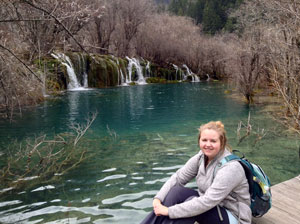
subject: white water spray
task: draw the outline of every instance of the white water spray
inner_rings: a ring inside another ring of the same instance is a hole
[[[142,68],[138,60],[134,58],[125,57],[129,61],[128,66],[128,80],[126,76],[126,83],[128,84],[132,82],[133,82],[132,77],[132,71],[133,65],[136,69],[136,71],[138,76],[138,80],[136,82],[137,84],[142,85],[147,84],[144,77],[142,72]]]
[[[66,66],[68,75],[69,77],[69,82],[67,88],[70,90],[76,90],[82,88],[79,82],[78,81],[77,77],[75,73],[73,65],[71,62],[70,58],[66,55],[62,53],[56,53],[58,54],[52,53],[51,55],[58,60],[64,65]]]
[[[178,80],[178,73],[179,69],[177,65],[173,64],[173,66],[176,72],[175,74],[176,78],[175,76],[176,80]]]
[[[151,77],[151,70],[150,65],[150,61],[147,61],[146,70],[146,76],[147,78]]]
[[[83,87],[87,88],[88,86],[88,76],[86,70],[86,61],[83,55],[84,54],[80,54],[78,55],[79,57],[79,68],[81,75],[82,73],[83,79]]]
[[[200,82],[200,81],[199,77],[190,70],[187,65],[184,64],[183,67],[186,69],[187,73],[187,75],[183,78],[185,79],[188,77],[186,76],[191,76],[192,78],[192,82]]]
[[[122,69],[120,65],[119,59],[117,58],[116,57],[116,61],[118,69],[118,81],[119,79],[118,83],[120,86],[126,86],[128,85],[126,81],[126,79],[123,73]],[[119,78],[119,76],[120,77],[120,81]]]
[[[209,74],[206,74],[207,78],[206,81],[210,81],[210,78]]]

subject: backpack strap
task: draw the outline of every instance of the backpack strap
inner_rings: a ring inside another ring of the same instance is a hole
[[[232,154],[230,155],[229,155],[223,158],[223,159],[219,162],[223,165],[228,162],[234,160],[241,160],[240,157],[236,156],[238,155]]]
[[[228,162],[233,161],[231,160],[236,160],[240,161],[241,160],[240,157],[236,156],[238,155],[230,154],[232,155],[229,155],[223,158],[217,165],[214,170],[213,177],[214,180],[216,173],[219,169],[220,168]]]
[[[250,168],[249,165],[247,165],[246,166],[245,161],[238,156],[234,154],[232,154],[225,157],[219,162],[215,168],[213,176],[213,180],[215,176],[219,168],[220,168],[228,162],[235,160],[239,161],[239,162],[243,168],[246,176],[247,181],[248,179],[249,188],[249,192],[252,197],[252,195],[254,190],[253,187],[253,181],[255,181],[255,178],[252,173],[251,168],[253,169],[253,167]],[[249,164],[251,165],[252,164],[248,163]]]

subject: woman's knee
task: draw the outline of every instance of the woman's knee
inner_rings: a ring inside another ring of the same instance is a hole
[[[179,185],[175,185],[175,186],[171,188],[165,199],[163,203],[166,206],[170,206],[184,202],[184,201],[192,196],[199,196],[197,191],[194,190],[189,188],[184,187]]]
[[[181,193],[185,188],[185,187],[178,185],[174,185],[176,186],[173,186],[170,190],[168,194],[172,194],[170,195],[176,194],[174,195]]]

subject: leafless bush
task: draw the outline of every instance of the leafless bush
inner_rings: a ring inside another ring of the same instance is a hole
[[[187,45],[197,43],[196,39],[192,39],[198,37],[200,33],[200,29],[194,24],[193,24],[192,20],[184,17],[171,16],[167,14],[154,14],[147,22],[142,25],[140,32],[137,39],[137,53],[143,57],[147,58],[152,61],[156,62],[160,62],[164,61],[177,64],[179,62],[187,61],[188,51],[193,48]]]

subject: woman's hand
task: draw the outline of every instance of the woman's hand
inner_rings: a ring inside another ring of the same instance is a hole
[[[153,207],[155,215],[158,216],[162,215],[164,216],[168,216],[168,207],[162,205],[160,200],[158,199],[154,199],[153,202]]]
[[[161,201],[158,199],[156,197],[153,201],[153,208],[157,207],[157,206],[161,205]]]

